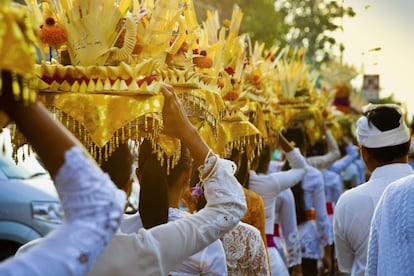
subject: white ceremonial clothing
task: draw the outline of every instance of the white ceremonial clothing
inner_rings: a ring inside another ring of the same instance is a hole
[[[370,276],[388,276],[386,275],[399,276],[414,275],[414,183],[414,175],[409,176],[398,180],[388,186],[377,205],[372,221],[369,241],[367,265],[365,275]]]
[[[351,143],[346,146],[346,155],[339,159],[334,162],[328,169],[340,175],[342,175],[343,170],[344,170],[351,164],[356,160],[359,154],[358,151],[358,147],[357,147]]]
[[[290,188],[282,191],[277,197],[276,201],[275,214],[274,237],[278,249],[280,254],[283,258],[288,268],[296,265],[300,265],[302,257],[301,252],[301,247],[299,235],[296,218],[296,214],[295,199]]]
[[[359,170],[354,160],[347,168],[346,168],[343,170],[342,175],[342,180],[347,183],[349,183],[350,188],[351,187],[355,187],[361,184],[360,182],[359,184],[360,179]]]
[[[307,165],[304,157],[303,157],[298,149],[295,149],[290,152],[286,153],[286,158],[292,168],[287,171],[283,171],[267,174],[258,174],[254,171],[250,171],[249,185],[249,189],[261,196],[264,202],[266,219],[265,230],[266,234],[273,234],[274,215],[275,203],[277,195],[283,190],[288,188],[300,182],[305,174]]]
[[[343,183],[341,177],[337,174],[329,170],[323,170],[322,173],[324,178],[325,190],[326,201],[329,202],[333,202],[335,205],[336,203],[343,192]]]
[[[373,171],[370,178],[366,183],[345,192],[339,199],[336,205],[334,215],[334,230],[336,254],[340,271],[351,273],[353,275],[364,275],[366,263],[368,242],[371,220],[377,203],[386,187],[392,182],[413,173],[413,169],[407,164],[401,162],[396,164],[391,164],[378,167]]]
[[[65,163],[59,170],[54,180],[65,214],[65,220],[63,224],[43,238],[38,240],[30,250],[22,251],[18,254],[0,263],[0,275],[4,276],[13,275],[37,275],[44,276],[85,275],[110,241],[118,228],[125,204],[126,197],[124,192],[116,188],[107,174],[103,173],[90,158],[86,157],[80,147],[73,147],[65,152]]]
[[[267,235],[273,235],[276,197],[281,191],[294,185],[301,181],[306,171],[305,169],[307,165],[304,157],[303,157],[298,149],[296,149],[284,154],[292,169],[286,171],[277,172],[269,174],[258,174],[254,171],[250,171],[249,185],[249,189],[260,195],[263,199],[265,210],[265,231]],[[277,268],[282,260],[276,248],[268,246],[269,257],[273,275],[277,275],[277,271],[273,270]]]
[[[311,166],[316,168],[320,170],[323,170],[329,167],[337,160],[341,157],[340,151],[338,145],[335,140],[330,131],[327,131],[326,135],[327,147],[327,153],[323,155],[319,156],[311,156],[306,158],[307,163]]]
[[[251,225],[243,222],[239,222],[236,227],[221,238],[226,256],[228,272],[228,276],[247,276],[251,275],[264,276],[270,275],[270,271],[267,252],[263,239],[258,229]]]
[[[327,169],[322,171],[324,179],[325,188],[326,206],[328,218],[330,229],[330,240],[334,240],[333,228],[333,224],[334,210],[336,203],[343,192],[343,183],[341,177],[337,174]]]
[[[185,260],[172,271],[169,272],[169,275],[191,276],[200,275],[209,275],[213,276],[223,275],[227,275],[227,270],[226,257],[223,246],[220,240],[216,240],[200,251],[192,255]],[[121,232],[127,234],[135,233],[139,231],[139,229],[143,228],[142,221],[139,213],[132,215],[125,215],[120,228]],[[168,220],[173,221],[184,218],[192,215],[182,210],[170,207],[169,210]]]
[[[167,275],[186,259],[221,237],[236,226],[246,211],[246,201],[242,187],[234,176],[236,167],[233,162],[212,156],[208,160],[207,164],[201,167],[204,176],[213,170],[211,175],[204,185],[204,192],[207,202],[206,206],[196,214],[171,222],[148,229],[141,229],[135,234],[118,233],[89,272],[88,276],[133,275],[148,276],[159,275]],[[214,170],[214,164],[216,160],[219,162]]]
[[[322,257],[321,247],[332,244],[329,233],[330,229],[326,208],[326,201],[324,187],[324,180],[321,171],[308,165],[306,174],[302,181],[302,185],[304,201],[304,206],[305,210],[315,210],[316,217],[315,220],[309,220],[299,225],[298,226],[301,243],[302,253],[302,258],[321,259]]]
[[[271,160],[269,164],[268,173],[280,172],[285,164],[286,161],[283,161]]]
[[[358,185],[362,184],[366,182],[366,173],[367,169],[365,164],[360,155],[354,162],[358,169],[359,175],[359,181]]]

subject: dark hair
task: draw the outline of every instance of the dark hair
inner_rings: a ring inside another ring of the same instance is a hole
[[[234,161],[235,163],[237,158],[240,161],[237,163],[238,169],[235,175],[236,178],[242,186],[248,189],[249,185],[249,178],[250,174],[248,165],[248,161],[247,154],[245,151],[241,153],[238,149],[233,148],[230,157],[227,159]]]
[[[322,141],[317,141],[314,145],[310,145],[308,149],[307,148],[306,156],[319,156],[324,155],[327,151],[327,147],[326,142],[321,140]]]
[[[296,216],[296,220],[298,225],[306,221],[306,214],[304,198],[304,191],[302,187],[302,181],[300,181],[300,182],[291,187],[295,202]],[[282,171],[286,171],[290,169],[292,169],[291,168],[288,162],[285,162],[285,164],[282,168]]]
[[[271,154],[270,146],[267,144],[263,146],[263,147],[259,154],[258,164],[256,170],[254,170],[258,173],[267,173],[271,159]]]
[[[400,123],[401,116],[402,116],[400,112],[394,108],[386,106],[382,106],[366,112],[363,114],[368,120],[368,124],[372,124],[381,131],[386,131],[394,129],[399,127]]]
[[[164,161],[162,165],[153,149],[151,141],[144,139],[139,148],[138,163],[140,174],[140,188],[139,211],[143,225],[146,229],[168,222],[168,210],[169,206],[168,191],[169,185],[175,185],[182,172],[191,167],[191,158],[188,150],[181,142],[181,153],[179,161],[169,170],[169,174],[167,174],[168,158],[164,153]]]
[[[132,154],[127,143],[121,143],[111,154],[107,160],[103,160],[101,164],[101,169],[108,174],[111,179],[118,188],[126,191],[126,186],[131,178],[132,174],[132,169],[133,159]]]
[[[283,132],[284,137],[290,142],[294,142],[296,147],[302,150],[307,143],[308,139],[306,134],[303,129],[299,128],[289,128]]]
[[[382,132],[394,129],[400,127],[400,120],[402,115],[399,111],[394,108],[386,106],[382,106],[369,111],[363,114],[367,117],[369,124],[372,124]],[[394,160],[407,156],[409,151],[410,143],[408,140],[407,142],[397,145],[378,148],[371,148],[363,146],[367,151],[371,157],[380,162],[386,163],[390,163]]]

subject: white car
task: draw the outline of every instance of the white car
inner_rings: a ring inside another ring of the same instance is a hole
[[[14,254],[19,247],[27,242],[44,236],[63,223],[63,211],[56,190],[50,177],[46,171],[40,166],[36,169],[30,168],[24,163],[20,163],[16,164],[12,158],[0,154],[0,257],[0,261]]]

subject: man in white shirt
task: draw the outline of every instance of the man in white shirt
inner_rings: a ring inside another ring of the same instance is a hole
[[[366,276],[387,275],[399,276],[408,275],[414,275],[414,214],[412,211],[414,207],[414,175],[409,176],[398,180],[390,184],[379,201],[372,220],[368,251],[368,257],[366,271]]]
[[[364,115],[357,121],[357,136],[362,157],[371,175],[367,182],[344,193],[339,199],[334,211],[334,234],[338,263],[340,271],[349,272],[353,275],[364,275],[367,258],[367,249],[371,220],[377,203],[386,187],[392,182],[400,178],[410,175],[414,172],[408,164],[408,153],[410,142],[410,133],[404,122],[404,117],[398,105],[374,105],[370,104],[364,108]]]

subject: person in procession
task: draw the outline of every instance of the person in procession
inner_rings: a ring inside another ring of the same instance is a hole
[[[343,193],[336,204],[334,215],[334,233],[336,254],[338,262],[339,270],[354,275],[364,275],[366,267],[368,242],[371,221],[376,205],[383,192],[390,183],[396,180],[412,174],[413,170],[408,163],[408,156],[410,141],[410,133],[404,121],[404,117],[400,107],[394,104],[369,104],[363,108],[363,115],[357,120],[357,137],[362,157],[370,174],[369,180],[365,183]]]

